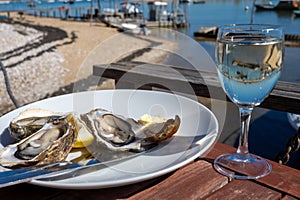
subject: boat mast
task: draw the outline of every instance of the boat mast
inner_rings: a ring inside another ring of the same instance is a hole
[[[252,8],[251,13],[250,25],[251,24],[253,24],[254,18],[254,11],[256,0],[253,0]]]

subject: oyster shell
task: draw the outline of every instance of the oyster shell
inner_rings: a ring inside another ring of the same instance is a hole
[[[122,116],[114,114],[106,110],[102,109],[96,109],[80,116],[81,120],[85,123],[87,127],[95,137],[99,145],[103,145],[109,149],[115,151],[120,151],[141,152],[152,148],[158,144],[158,143],[167,139],[177,132],[180,124],[180,119],[177,115],[174,119],[169,119],[163,122],[159,123],[146,123],[137,121],[131,118],[126,118]]]
[[[47,164],[51,163],[65,160],[71,150],[76,137],[74,127],[71,122],[69,122],[73,119],[61,119],[45,123],[43,127],[33,134],[17,143],[9,145],[3,148],[0,152],[0,164],[5,167],[16,168],[23,166],[38,165]]]
[[[46,123],[60,119],[65,118],[69,115],[68,114],[64,114],[56,113],[51,111],[40,109],[27,109],[19,114],[18,116],[11,121],[9,126],[10,130],[11,137],[17,142],[27,137],[41,129]]]
[[[155,142],[160,142],[165,140],[169,138],[178,131],[180,124],[180,120],[179,116],[176,115],[174,119],[163,119],[152,121],[147,121],[139,120],[139,125],[140,123],[139,129],[145,134],[148,139],[149,140]]]

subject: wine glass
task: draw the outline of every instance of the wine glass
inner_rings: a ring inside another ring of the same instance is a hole
[[[251,114],[255,106],[258,106],[269,94],[275,85],[281,73],[284,50],[284,34],[281,27],[276,25],[254,24],[233,24],[219,27],[218,32],[215,56],[217,67],[217,72],[223,89],[232,102],[234,102],[239,108],[241,124],[241,131],[239,141],[239,145],[236,153],[230,153],[222,155],[216,158],[214,162],[215,169],[221,173],[230,177],[240,179],[253,179],[263,177],[270,173],[272,167],[266,160],[258,156],[249,153],[248,148],[248,133]]]

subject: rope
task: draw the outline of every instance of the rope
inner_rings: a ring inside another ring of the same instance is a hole
[[[8,77],[7,72],[2,62],[1,61],[0,59],[0,66],[3,74],[6,87],[7,92],[9,96],[16,108],[20,107],[19,106],[19,105],[18,101],[15,98],[12,92],[9,81]]]
[[[286,145],[286,147],[285,151],[280,152],[276,157],[275,160],[281,164],[285,164],[289,161],[290,157],[290,153],[295,152],[300,148],[300,127],[299,127],[297,132],[289,139]]]

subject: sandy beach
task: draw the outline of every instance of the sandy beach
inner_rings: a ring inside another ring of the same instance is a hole
[[[104,24],[100,22],[88,22],[72,21],[50,18],[44,18],[25,15],[25,19],[19,19],[18,15],[15,13],[11,15],[14,20],[8,20],[0,21],[0,32],[2,43],[4,48],[0,49],[1,60],[6,69],[13,94],[21,106],[41,99],[73,91],[72,85],[76,82],[89,79],[92,74],[92,66],[95,64],[105,64],[122,60],[131,60],[158,63],[167,58],[169,52],[177,48],[176,44],[165,40],[150,36],[137,35],[120,33],[116,29],[108,27]],[[5,87],[1,87],[0,91],[1,115],[15,108],[8,95]],[[110,81],[106,81],[101,84],[100,89],[112,88],[114,83]],[[1,72],[0,79],[1,85],[4,85],[4,78]]]

